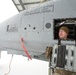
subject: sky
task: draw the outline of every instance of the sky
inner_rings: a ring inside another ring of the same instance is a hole
[[[19,13],[16,8],[12,1],[13,0],[0,0],[0,23],[13,16]]]
[[[5,75],[9,70],[9,63],[11,68],[10,71],[7,75],[48,75],[48,62],[37,60],[36,59],[30,60],[28,62],[28,58],[26,57],[21,56],[23,55],[14,55],[12,59],[12,62],[11,59],[12,55],[11,54],[7,54],[7,52],[6,51],[2,52],[1,51],[0,65],[0,75]],[[19,13],[16,8],[12,2],[12,0],[0,0],[0,23],[13,16]],[[10,62],[10,60],[11,61],[11,65]]]

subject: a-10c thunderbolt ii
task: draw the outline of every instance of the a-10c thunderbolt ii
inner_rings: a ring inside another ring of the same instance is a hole
[[[71,39],[64,41],[63,39],[62,42],[64,45],[70,45],[71,47],[67,46],[69,47],[66,49],[71,49],[67,51],[69,51],[76,48],[72,48],[74,47],[73,46],[75,47],[76,41],[75,43],[76,37],[76,0],[49,0],[49,1],[42,3],[31,9],[25,10],[14,16],[0,24],[0,51],[6,51],[10,54],[17,54],[27,56],[31,59],[34,58],[46,61],[48,59],[45,56],[46,48],[52,46],[56,44],[58,44],[58,32],[59,26],[63,25],[63,24],[67,26],[68,26],[69,30],[70,28],[69,36],[67,36]],[[73,60],[73,55],[76,59],[76,53],[74,56],[74,54],[76,51],[74,53],[72,50],[72,56],[71,58],[71,54],[70,52],[66,53],[70,55],[65,58],[67,59],[68,57],[68,65],[69,63],[70,62],[71,62],[71,67],[73,64],[73,66],[76,65],[76,60],[72,61],[74,62],[70,61],[70,58]],[[55,62],[56,61],[55,59],[53,63],[53,59],[52,61],[52,66],[56,67]],[[72,69],[72,67],[71,68],[69,64],[68,67],[64,67],[66,68],[70,68],[71,71]],[[74,66],[73,70],[74,71],[76,71],[76,69]],[[53,56],[55,54],[54,52]]]

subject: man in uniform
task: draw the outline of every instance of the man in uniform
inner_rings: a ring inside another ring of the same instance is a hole
[[[58,35],[60,40],[67,40],[68,38],[69,32],[69,28],[65,26],[61,26],[59,29],[59,31]],[[76,73],[69,71],[59,69],[55,69],[55,71],[53,75],[75,75]],[[51,57],[52,53],[52,47],[48,47],[46,50],[46,57],[49,58]]]
[[[61,26],[59,29],[59,34],[58,35],[60,40],[67,40],[68,38],[69,32],[69,28],[65,26]],[[74,75],[73,72],[68,71],[59,69],[55,69],[55,71],[54,75],[72,75],[73,74]]]

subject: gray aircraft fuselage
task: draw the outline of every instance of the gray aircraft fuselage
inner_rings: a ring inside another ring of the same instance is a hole
[[[75,18],[76,16],[76,0],[51,0],[46,2],[45,2],[31,9],[27,10],[25,10],[14,16],[0,24],[0,50],[3,51],[8,51],[8,53],[15,54],[25,55],[24,51],[21,45],[21,38],[25,39],[24,40],[24,44],[29,54],[33,57],[34,55],[39,56],[46,52],[45,51],[47,46],[53,46],[53,45],[58,43],[58,40],[55,40],[54,37],[54,19],[58,19]],[[72,41],[63,41],[64,44],[73,44],[76,42]],[[42,60],[44,60],[43,58]]]

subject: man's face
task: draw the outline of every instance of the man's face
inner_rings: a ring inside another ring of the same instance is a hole
[[[63,40],[67,39],[67,33],[63,30],[60,29],[59,32],[59,38],[61,39],[65,39]]]

